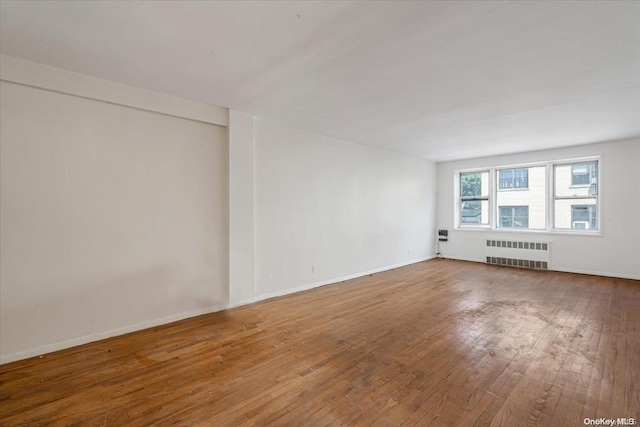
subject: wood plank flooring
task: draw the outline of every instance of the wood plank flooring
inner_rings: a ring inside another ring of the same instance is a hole
[[[227,311],[198,317],[6,365],[0,366],[0,426],[40,425],[135,426],[157,425],[222,426],[268,425],[315,426],[369,425],[384,426],[582,426],[584,417],[639,418],[640,346],[640,281],[507,268],[467,262],[437,259]]]

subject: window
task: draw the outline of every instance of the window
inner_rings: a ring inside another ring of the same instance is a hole
[[[489,171],[483,171],[481,172],[460,173],[460,210],[459,225],[471,224],[476,225],[489,225]]]
[[[571,221],[572,229],[579,229],[583,230],[588,229],[597,229],[596,205],[571,205]]]
[[[554,228],[560,230],[599,230],[597,212],[598,208],[598,161],[561,164],[554,165]]]
[[[597,162],[592,162],[588,163],[571,164],[571,186],[586,186],[590,185],[594,182],[596,178]]]
[[[496,173],[497,190],[495,194],[496,200],[497,228],[513,228],[542,230],[546,229],[547,183],[547,166],[533,166],[520,168],[498,169]],[[514,213],[502,215],[503,211],[513,211],[514,207],[520,207],[527,210],[526,221],[520,219],[517,224],[510,220],[502,220],[508,216],[512,217]]]
[[[529,206],[504,206],[499,208],[499,227],[504,228],[529,228]]]
[[[498,171],[498,190],[520,189],[524,189],[528,188],[528,168],[521,168],[519,169],[503,169]]]
[[[495,230],[564,232],[585,233],[593,233],[600,230],[601,217],[599,203],[599,191],[600,161],[598,157],[568,161],[555,161],[529,165],[518,165],[489,168],[469,171],[461,171],[457,173],[456,226],[467,229],[478,228]]]

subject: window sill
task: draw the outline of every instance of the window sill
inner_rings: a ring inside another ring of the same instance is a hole
[[[487,227],[477,227],[459,226],[454,228],[455,231],[493,232],[500,233],[523,234],[546,235],[569,235],[574,236],[597,237],[603,237],[603,234],[600,230],[588,232],[582,231],[560,230],[537,230],[505,229],[499,229]]]

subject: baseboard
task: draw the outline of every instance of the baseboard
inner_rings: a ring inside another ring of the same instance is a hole
[[[358,273],[353,274],[330,279],[305,285],[299,287],[286,289],[259,295],[254,297],[237,302],[233,302],[228,305],[228,308],[233,308],[262,301],[312,289],[323,286],[334,284],[340,282],[357,278],[372,274],[390,270],[425,261],[435,258],[435,254],[431,256],[415,259],[405,262]]]
[[[77,346],[113,337],[154,327],[189,318],[233,308],[273,298],[291,294],[352,279],[401,267],[435,258],[435,256],[430,256],[372,270],[314,283],[298,287],[260,295],[243,301],[217,305],[152,320],[67,340],[11,354],[0,356],[0,364],[5,364]]]
[[[436,258],[445,259],[447,259],[465,261],[472,262],[485,263],[485,260],[483,259],[475,259],[471,258],[459,257],[445,256],[441,255]]]
[[[636,280],[640,280],[640,275],[631,275],[615,273],[605,272],[589,271],[591,270],[574,269],[554,268],[553,267],[553,271],[572,273],[579,274],[600,276],[607,277],[615,278]]]
[[[566,268],[560,268],[551,266],[553,267],[548,271],[553,271],[570,273],[590,275],[626,279],[636,280],[640,280],[640,276],[637,275],[595,271],[589,270]],[[446,256],[442,256],[439,258],[482,263],[485,264],[485,259],[475,259],[460,257]]]
[[[228,305],[217,305],[164,317],[109,330],[76,338],[42,346],[32,349],[6,355],[0,356],[0,364],[5,364],[73,347],[117,336],[150,328],[201,315],[220,311],[225,309]]]

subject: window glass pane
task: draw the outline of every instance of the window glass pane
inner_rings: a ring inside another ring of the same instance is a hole
[[[512,226],[512,212],[511,208],[507,207],[500,207],[499,210],[499,225],[500,227],[511,228]]]
[[[489,171],[485,172],[460,173],[460,197],[488,197],[489,191]]]
[[[513,188],[513,170],[501,170],[498,172],[499,176],[498,182],[499,188],[500,189],[504,189]]]
[[[461,210],[460,223],[463,224],[488,225],[489,221],[489,204],[488,200],[481,200],[477,201],[461,201]]]
[[[597,229],[597,202],[595,197],[591,198],[577,199],[556,199],[554,209],[555,229],[561,229],[592,230]]]
[[[596,230],[598,226],[597,210],[598,180],[598,161],[580,162],[571,164],[557,165],[554,168],[554,228],[570,230]]]
[[[496,200],[498,217],[497,228],[524,228],[541,230],[546,228],[546,203],[547,199],[546,192],[546,166],[536,166],[525,168],[513,169],[513,189],[519,191],[497,191]],[[508,170],[498,170],[499,182],[502,173]],[[502,216],[502,207],[509,208],[504,210],[506,215]],[[507,216],[507,210],[511,211]]]
[[[516,169],[514,172],[514,188],[527,188],[528,186],[528,169],[526,168],[524,169]]]
[[[528,211],[528,207],[514,207],[514,213],[513,222],[514,228],[528,228],[528,217],[529,219]]]
[[[597,179],[597,161],[595,162],[561,165],[556,165],[554,173],[555,175],[555,183],[554,194],[558,197],[569,197],[594,196],[598,194]]]

